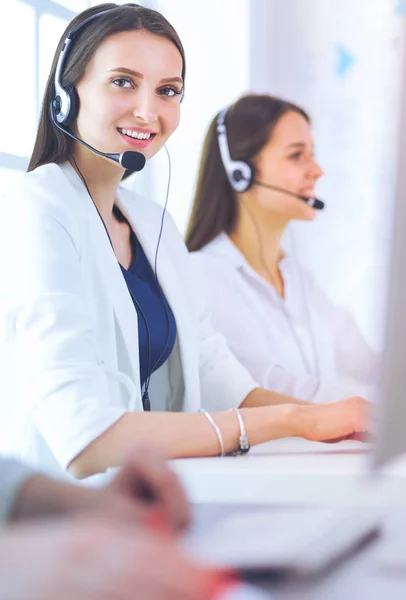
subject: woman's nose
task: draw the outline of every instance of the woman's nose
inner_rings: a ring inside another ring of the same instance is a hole
[[[134,108],[133,113],[136,118],[146,124],[150,125],[157,120],[157,113],[155,103],[153,98],[152,98],[147,94],[145,93],[138,96],[136,105]]]
[[[324,172],[316,160],[313,157],[311,166],[310,171],[311,176],[317,179],[323,175],[325,173]]]

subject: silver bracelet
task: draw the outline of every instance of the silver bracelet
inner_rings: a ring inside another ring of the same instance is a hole
[[[232,408],[231,410],[235,412],[238,419],[239,425],[240,430],[239,445],[238,449],[229,454],[236,455],[240,455],[245,454],[250,451],[250,446],[248,440],[242,416],[238,408]]]
[[[210,413],[203,409],[200,409],[199,412],[203,413],[209,421],[213,427],[216,433],[220,446],[221,451],[220,456],[224,456],[225,454],[224,442],[222,434],[220,429],[212,417]]]

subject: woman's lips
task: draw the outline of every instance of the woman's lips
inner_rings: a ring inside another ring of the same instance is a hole
[[[302,195],[310,198],[315,197],[315,192],[314,188],[306,188],[308,189],[301,190],[299,193]]]
[[[152,143],[156,136],[156,134],[152,134],[150,138],[148,139],[142,139],[134,138],[125,134],[118,130],[117,130],[121,137],[129,144],[134,147],[139,148],[146,148]]]

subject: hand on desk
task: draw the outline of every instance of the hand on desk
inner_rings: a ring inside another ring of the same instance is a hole
[[[367,437],[373,434],[372,419],[373,404],[359,397],[353,397],[348,399],[337,402],[325,404],[300,406],[299,408],[301,416],[300,432],[300,436],[313,441],[339,441],[343,439],[359,439],[363,436]]]
[[[342,441],[359,441],[368,444],[372,443],[374,440],[374,436],[367,432],[357,432],[347,436],[343,436],[338,438],[328,440],[324,440],[324,443],[338,443]]]

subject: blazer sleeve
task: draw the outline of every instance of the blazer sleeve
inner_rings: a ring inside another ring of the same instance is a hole
[[[88,445],[129,409],[120,403],[120,396],[114,397],[109,393],[109,385],[98,352],[98,345],[92,329],[92,316],[86,308],[85,287],[81,265],[81,243],[78,229],[71,215],[62,202],[57,202],[58,190],[53,186],[52,193],[43,186],[22,182],[3,195],[0,202],[2,217],[0,221],[0,279],[7,282],[0,297],[0,325],[2,338],[18,366],[21,397],[17,398],[20,409],[28,412],[49,447],[64,469]],[[1,398],[0,402],[7,402],[8,398]]]
[[[33,475],[33,471],[23,464],[15,460],[11,459],[0,458],[0,523],[7,521],[21,486]]]
[[[182,280],[183,290],[187,299],[193,321],[198,325],[198,363],[201,404],[206,410],[215,411],[225,410],[240,406],[249,393],[259,386],[257,382],[230,349],[224,336],[213,327],[205,296],[201,293],[194,266],[191,257],[171,216],[167,214],[165,218],[165,228],[178,269],[182,274]]]
[[[212,327],[211,316],[203,299],[200,298],[199,324],[200,338],[199,367],[201,395],[201,402],[203,407],[210,411],[225,410],[240,406],[249,393],[260,386],[255,379],[241,363],[229,347],[224,336]]]

